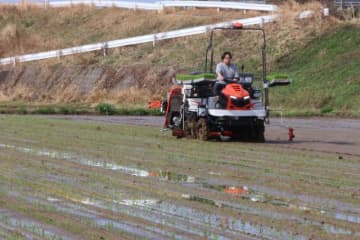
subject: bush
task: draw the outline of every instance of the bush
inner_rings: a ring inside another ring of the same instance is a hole
[[[130,109],[124,108],[120,108],[119,110],[118,108],[116,114],[119,115],[139,116],[149,116],[147,115],[154,116],[158,116],[163,115],[159,109],[155,109],[139,108],[128,108]]]
[[[124,108],[119,108],[121,109],[117,109],[117,115],[130,115],[130,111],[128,109]]]
[[[68,114],[77,114],[77,109],[75,107],[71,106],[61,106],[58,111],[58,113],[67,115]]]
[[[329,106],[325,106],[327,107],[323,107],[321,110],[321,113],[324,114],[333,112],[333,108]]]
[[[41,107],[34,111],[37,114],[55,114],[56,112],[54,108],[50,106],[48,107]]]
[[[19,108],[17,112],[17,114],[28,114],[28,111],[26,107],[23,106]]]
[[[22,22],[26,28],[27,28],[31,27],[34,23],[35,22],[31,19],[24,19]]]
[[[132,109],[129,111],[129,115],[140,116],[150,115],[149,114],[149,113],[147,109],[137,108],[136,109]]]
[[[99,113],[103,115],[113,115],[117,112],[116,108],[112,105],[107,103],[102,103],[98,104],[95,108],[95,110]]]

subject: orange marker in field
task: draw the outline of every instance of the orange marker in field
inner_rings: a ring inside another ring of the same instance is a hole
[[[225,188],[225,192],[233,195],[243,195],[248,193],[248,191],[247,187],[238,187],[230,186]]]

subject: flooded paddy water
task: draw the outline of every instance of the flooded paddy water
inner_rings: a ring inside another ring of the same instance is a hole
[[[0,139],[0,238],[33,239],[269,239],[360,239],[360,180],[352,176],[360,171],[360,158],[355,154],[349,154],[340,159],[337,153],[291,148],[274,148],[273,144],[253,144],[237,142],[202,142],[184,139],[178,140],[159,132],[156,127],[49,119],[42,117],[4,116],[0,119],[2,128]]]

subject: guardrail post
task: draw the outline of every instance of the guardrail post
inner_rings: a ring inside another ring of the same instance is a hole
[[[58,60],[61,60],[62,55],[62,51],[60,50],[58,50],[57,53]]]
[[[161,2],[158,12],[158,13],[162,13],[164,8],[164,6]]]
[[[108,49],[108,45],[106,41],[104,44],[103,42],[103,48],[102,46],[103,50],[103,56],[106,57],[107,55]]]
[[[154,35],[153,38],[153,49],[155,47],[156,37],[156,35]]]
[[[16,68],[16,57],[13,57],[12,60],[13,67]]]

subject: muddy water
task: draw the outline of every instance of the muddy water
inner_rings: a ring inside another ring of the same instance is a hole
[[[20,229],[21,234],[28,239],[33,239],[35,235],[44,239],[63,239],[65,240],[70,239],[74,239],[67,236],[61,231],[51,226],[47,226],[34,220],[14,213],[6,209],[0,208],[0,221],[1,223],[9,226],[13,229]]]
[[[29,203],[41,205],[54,208],[58,212],[72,215],[76,217],[81,217],[82,221],[86,224],[90,224],[94,226],[104,227],[115,231],[129,233],[139,237],[150,239],[166,239],[163,237],[167,236],[170,237],[169,233],[156,228],[150,228],[146,226],[142,226],[140,229],[136,224],[122,220],[118,221],[111,219],[107,218],[100,213],[95,209],[91,208],[87,208],[87,206],[95,207],[99,207],[99,203],[93,201],[88,198],[83,199],[79,200],[73,199],[62,199],[51,197],[47,197],[46,200],[38,196],[36,198],[32,196],[25,196],[22,192],[22,194],[12,191],[9,195],[15,196],[28,202]],[[184,239],[180,235],[175,239]],[[33,220],[29,223],[33,225]]]
[[[141,230],[136,231],[138,227],[132,223],[127,222],[123,220],[121,222],[113,220],[101,215],[96,209],[97,208],[111,210],[112,212],[125,214],[131,216],[137,217],[153,223],[160,224],[178,229],[185,233],[189,233],[201,236],[211,236],[215,238],[215,235],[209,227],[205,226],[193,226],[187,219],[185,220],[178,219],[178,217],[171,214],[162,213],[157,211],[155,213],[147,208],[153,209],[150,206],[157,204],[158,200],[150,199],[126,200],[107,202],[100,200],[90,200],[89,198],[81,199],[61,199],[48,197],[48,202],[40,199],[28,196],[24,198],[29,202],[51,206],[55,208],[59,211],[81,217],[85,223],[89,221],[93,224],[131,233],[137,236],[141,236],[151,239],[167,239],[165,236],[177,239],[189,239],[179,234],[167,232],[161,228],[144,225],[141,226]],[[232,239],[219,234],[215,234],[221,239]],[[13,193],[11,194],[19,196],[19,194]],[[174,210],[178,208],[173,205]]]
[[[89,220],[95,225],[104,226],[127,232],[144,237],[156,239],[161,239],[165,236],[169,236],[169,232],[147,226],[140,231],[134,224],[115,221],[101,216],[95,211],[90,211],[84,206],[99,208],[139,218],[157,224],[162,224],[168,227],[178,229],[185,233],[222,239],[228,239],[237,234],[249,234],[256,237],[283,239],[307,239],[307,236],[279,230],[271,227],[256,224],[240,219],[203,212],[199,210],[157,199],[124,199],[110,200],[85,198],[80,200],[72,199],[61,199],[53,197],[47,197],[47,204],[51,204],[60,211],[80,216]],[[143,178],[147,177],[179,184],[183,184],[187,187],[205,189],[220,192],[224,195],[234,195],[242,199],[261,204],[270,204],[281,207],[296,209],[303,211],[315,211],[336,219],[355,223],[359,223],[359,216],[353,213],[347,214],[328,209],[324,210],[306,205],[293,205],[287,197],[269,194],[269,191],[263,192],[246,186],[220,185],[212,184],[218,182],[215,178],[210,181],[205,178],[199,178],[166,170],[150,171],[129,166],[118,165],[102,159],[92,159],[71,153],[37,149],[4,144],[0,144],[0,148],[11,149],[23,153],[69,161],[88,166],[101,168]],[[188,200],[202,203],[217,207],[225,207],[243,211],[247,213],[272,218],[290,220],[321,227],[326,232],[331,234],[356,236],[360,233],[348,229],[328,224],[322,224],[312,221],[308,221],[286,214],[282,214],[270,211],[265,211],[252,207],[251,208],[231,202],[221,201],[184,193],[183,197]],[[46,236],[52,236],[52,232],[41,228],[36,225],[33,231],[40,231]],[[23,222],[24,229],[35,225],[31,222]],[[185,237],[178,235],[177,240]],[[10,225],[14,227],[14,222],[10,221]]]
[[[112,163],[110,163],[100,159],[91,159],[87,158],[74,154],[63,152],[44,150],[37,150],[32,148],[22,147],[12,145],[0,144],[0,148],[4,148],[13,149],[20,152],[34,154],[34,155],[47,157],[55,159],[60,159],[72,161],[78,163],[89,166],[96,167],[117,171],[135,176],[145,177],[149,176],[149,172],[142,170],[136,168],[123,166]]]
[[[112,220],[106,219],[98,214],[95,210],[85,208],[88,206],[105,209],[150,221],[155,223],[164,224],[170,227],[175,227],[181,231],[202,236],[216,236],[220,239],[231,239],[231,237],[227,237],[226,233],[233,236],[242,233],[265,237],[266,236],[276,237],[278,239],[307,239],[303,236],[294,236],[290,233],[259,225],[254,224],[240,219],[231,218],[224,216],[202,212],[185,206],[177,205],[167,202],[154,199],[127,199],[116,201],[91,200],[90,198],[78,199],[61,199],[53,197],[47,197],[46,201],[29,196],[25,198],[28,202],[46,204],[54,207],[59,211],[65,212],[71,214],[90,220],[95,224],[105,226],[109,225],[120,230],[132,232],[133,228],[131,226],[117,223]],[[17,193],[11,193],[11,195],[24,198],[24,194]],[[160,240],[159,236],[155,236]],[[220,234],[225,232],[225,235]],[[181,239],[179,235],[178,239]],[[155,229],[150,230],[155,231]]]

